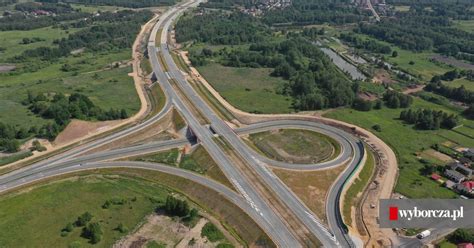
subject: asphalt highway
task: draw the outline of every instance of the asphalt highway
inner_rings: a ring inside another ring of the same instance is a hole
[[[42,180],[60,175],[83,171],[96,169],[119,168],[128,168],[150,170],[157,171],[184,178],[205,186],[217,192],[224,197],[240,208],[252,218],[255,222],[260,224],[261,228],[267,233],[273,233],[271,223],[268,223],[267,220],[255,212],[252,208],[242,196],[225,186],[213,180],[192,172],[169,166],[155,163],[135,162],[111,162],[89,163],[81,165],[71,166],[55,170],[50,170],[43,172],[40,174],[36,174],[28,180],[23,181],[19,180],[12,182],[7,185],[8,188],[15,188],[38,180]]]
[[[352,242],[346,238],[341,228],[333,229],[334,234],[326,228],[312,211],[300,201],[296,195],[270,170],[264,162],[257,159],[247,146],[229,126],[224,121],[220,119],[201,97],[194,90],[186,80],[183,74],[174,62],[169,52],[167,42],[168,35],[163,31],[161,38],[160,50],[169,71],[166,72],[166,76],[173,79],[192,104],[199,109],[206,119],[209,120],[214,131],[221,136],[226,139],[233,148],[244,160],[248,164],[255,170],[262,179],[300,220],[321,242],[325,247],[346,246],[353,246]],[[222,165],[225,175],[232,166],[226,159],[217,158],[217,155],[222,153],[221,149],[211,140],[206,140],[203,133],[210,134],[191,119],[195,118],[186,110],[186,106],[180,106],[176,98],[172,97],[174,102],[183,114],[185,119],[189,121],[188,124],[218,164]],[[352,175],[352,170],[358,166],[360,159],[354,159],[345,171]],[[169,18],[163,26],[163,30],[169,30],[172,22],[174,18]],[[360,153],[361,146],[352,146],[355,155]],[[159,67],[158,58],[151,62],[154,68]],[[250,197],[254,202],[258,199],[258,195]],[[343,187],[346,178],[341,178],[341,187]],[[246,186],[243,190],[248,191],[253,190]],[[150,42],[148,47],[153,49],[154,45]],[[236,175],[230,175],[232,182]],[[262,211],[263,207],[257,207]],[[333,218],[337,219],[337,215]],[[180,11],[175,16],[179,15]]]
[[[346,233],[345,227],[341,219],[339,205],[340,195],[347,181],[361,162],[364,154],[364,149],[360,142],[344,131],[325,125],[308,121],[286,120],[257,123],[244,128],[233,130],[220,118],[192,88],[174,62],[168,50],[167,34],[173,22],[184,10],[197,6],[200,1],[193,1],[171,8],[161,16],[151,33],[148,45],[148,51],[154,74],[167,97],[167,102],[159,114],[137,125],[80,146],[45,160],[4,175],[0,176],[0,193],[25,184],[57,175],[96,168],[127,167],[158,170],[187,178],[192,174],[178,169],[151,164],[130,162],[115,162],[101,163],[97,162],[148,153],[187,145],[188,141],[184,139],[166,141],[134,146],[86,155],[82,155],[87,151],[144,129],[160,119],[173,107],[179,111],[199,141],[220,167],[222,171],[239,192],[241,196],[228,192],[223,194],[248,213],[266,232],[279,247],[300,247],[301,245],[271,206],[253,187],[249,180],[231,162],[222,148],[216,143],[214,135],[208,127],[201,125],[184,100],[172,87],[175,83],[193,106],[198,109],[209,122],[213,130],[230,144],[232,148],[259,176],[263,181],[319,240],[326,247],[349,247],[353,245]],[[312,165],[289,164],[271,160],[260,155],[251,149],[238,136],[247,133],[269,130],[276,128],[301,128],[317,131],[331,136],[341,144],[341,154],[334,160]],[[330,190],[326,208],[330,228],[325,227],[316,216],[267,166],[275,166],[289,169],[304,170],[309,169],[314,170],[334,167],[344,163],[349,164]],[[226,191],[215,183],[199,179],[201,183],[215,190]],[[159,30],[162,30],[158,48],[155,40]],[[167,67],[162,66],[158,57],[159,51]]]

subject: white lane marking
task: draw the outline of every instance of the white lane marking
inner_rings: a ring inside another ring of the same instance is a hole
[[[258,165],[262,168],[264,172],[273,178],[277,178],[276,177],[272,172],[271,173],[267,167],[267,164],[261,161],[257,158],[254,156],[252,156],[252,159],[256,161]]]
[[[333,241],[334,241],[337,247],[341,247],[339,242],[336,239],[335,235],[332,234],[319,220],[315,218],[315,216],[307,211],[305,211],[305,212],[310,219],[315,222],[322,231]]]
[[[235,179],[231,178],[232,183],[236,186],[238,190],[243,196],[250,205],[259,215],[263,217],[263,214],[250,197],[245,191],[242,187]]]

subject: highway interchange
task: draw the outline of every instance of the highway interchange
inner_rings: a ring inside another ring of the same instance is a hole
[[[182,177],[206,186],[220,193],[230,200],[253,218],[275,243],[278,247],[302,247],[301,243],[269,201],[263,197],[243,171],[236,166],[216,140],[216,136],[225,140],[244,163],[259,176],[261,182],[267,187],[285,204],[287,209],[319,240],[324,247],[354,247],[353,243],[348,235],[340,213],[340,197],[346,183],[363,162],[365,157],[364,146],[357,138],[339,129],[321,123],[291,119],[261,122],[235,129],[231,128],[201,97],[188,82],[173,60],[168,49],[168,32],[176,18],[184,11],[198,5],[200,1],[191,1],[171,8],[161,16],[151,32],[148,47],[148,52],[155,77],[166,95],[166,104],[158,114],[134,126],[77,147],[53,157],[0,176],[0,193],[43,179],[63,174],[86,170],[101,168],[123,167],[154,170]],[[219,166],[227,178],[239,192],[237,193],[214,181],[181,169],[158,164],[135,162],[103,162],[120,158],[155,152],[188,145],[188,139],[178,139],[138,145],[84,155],[88,151],[145,129],[160,120],[174,108],[180,113],[199,142]],[[341,146],[341,153],[333,160],[316,164],[292,164],[271,160],[255,152],[241,139],[240,135],[282,128],[306,129],[332,136]],[[345,169],[331,187],[326,202],[326,212],[329,224],[327,228],[318,218],[268,167],[274,167],[295,170],[315,170],[332,168],[346,164]],[[189,105],[190,104],[200,112],[212,127],[201,124]]]

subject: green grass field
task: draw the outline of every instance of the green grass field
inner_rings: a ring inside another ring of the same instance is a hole
[[[107,69],[106,67],[115,61],[126,60],[130,58],[130,51],[124,50],[119,52],[106,54],[92,54],[88,53],[75,57],[62,58],[58,63],[54,63],[36,72],[25,73],[14,75],[0,74],[0,121],[15,125],[29,127],[33,124],[39,126],[48,121],[39,117],[35,116],[21,103],[27,96],[29,90],[34,93],[61,92],[67,94],[78,92],[89,96],[92,101],[100,107],[107,110],[112,107],[120,109],[125,108],[130,116],[139,110],[140,104],[139,99],[135,89],[133,79],[127,75],[131,69],[130,67]],[[61,66],[66,63],[77,69],[74,71],[65,72],[60,70]]]
[[[66,31],[58,28],[47,27],[38,29],[23,31],[0,31],[0,47],[7,49],[3,52],[4,53],[0,52],[0,62],[5,62],[7,59],[20,54],[25,50],[32,49],[44,46],[51,46],[54,40],[66,37],[70,34],[80,30],[80,29],[71,28]],[[45,40],[29,44],[20,44],[23,38],[32,38],[37,37]]]
[[[216,192],[186,179],[154,171],[120,168],[77,173],[76,176],[68,176],[64,179],[48,183],[42,183],[34,187],[0,196],[0,247],[111,247],[113,243],[125,234],[115,230],[120,222],[131,231],[166,198],[169,192],[177,192],[187,197],[192,203],[221,221],[225,228],[240,241],[244,244],[250,245],[268,238],[249,216],[244,213],[237,207]],[[103,232],[102,240],[96,245],[89,244],[87,239],[80,237],[81,228],[76,228],[65,237],[61,237],[61,231],[69,222],[73,222],[87,210],[93,215],[92,222],[99,222]],[[107,209],[102,208],[105,201],[115,199],[127,201],[124,205],[113,205]]]
[[[78,244],[82,247],[109,247],[117,240],[124,235],[114,229],[121,223],[131,230],[147,215],[153,212],[157,205],[157,201],[164,201],[169,191],[160,185],[130,178],[117,178],[97,176],[88,176],[41,186],[31,191],[21,194],[12,194],[2,197],[0,201],[0,247],[67,247],[73,243]],[[104,233],[101,242],[94,246],[88,243],[88,239],[80,238],[81,228],[75,228],[67,237],[60,237],[61,230],[70,222],[74,222],[78,216],[87,211],[93,215],[92,222],[99,222]],[[115,205],[107,209],[101,208],[105,201],[113,199],[127,199],[127,203],[123,205]],[[137,201],[132,200],[135,196]]]
[[[465,31],[469,32],[474,33],[474,20],[456,20],[455,22],[454,20],[454,25],[458,28]]]
[[[448,71],[454,69],[446,65],[441,65],[435,63],[429,60],[435,54],[431,52],[425,52],[417,53],[410,51],[391,47],[398,52],[398,56],[394,58],[390,56],[387,56],[388,61],[393,64],[399,67],[413,75],[417,76],[421,76],[422,79],[427,81],[431,79],[434,75],[438,75],[443,74]],[[414,63],[413,65],[409,65],[412,60]]]
[[[450,82],[442,82],[446,85],[452,87],[459,87],[463,85],[466,89],[473,91],[474,91],[474,82],[472,81],[470,81],[464,78],[459,78],[461,79],[457,79]]]
[[[270,131],[253,134],[249,136],[251,140],[260,152],[271,158],[276,160],[297,163],[315,163],[329,160],[337,156],[340,152],[340,147],[336,141],[325,135],[311,131],[306,130],[284,129],[285,130],[280,130],[276,133]]]
[[[291,101],[290,97],[283,96],[275,93],[275,89],[286,82],[280,78],[270,77],[271,69],[265,68],[241,68],[225,67],[216,63],[212,63],[197,68],[206,80],[228,101],[237,108],[248,112],[271,113],[287,113],[292,111],[291,106]]]
[[[431,145],[440,144],[449,140],[458,146],[467,147],[474,147],[474,140],[450,130],[441,129],[433,131],[427,131],[415,130],[411,125],[407,125],[397,119],[402,109],[394,109],[384,108],[381,110],[373,110],[369,112],[361,112],[350,109],[337,109],[325,115],[332,118],[355,124],[372,132],[378,136],[392,147],[397,156],[400,170],[400,174],[397,185],[395,190],[411,198],[451,198],[457,195],[453,192],[444,188],[427,177],[421,175],[419,170],[424,166],[417,158],[414,154],[426,149],[429,149]],[[412,107],[415,108],[426,108],[442,110],[450,113],[454,112],[441,106],[416,98]],[[373,131],[371,127],[378,123],[382,129],[381,133]],[[473,121],[464,120],[463,123],[470,126],[473,126]]]
[[[183,169],[195,172],[206,176],[222,183],[230,188],[234,188],[228,180],[218,166],[202,146],[198,146],[193,152],[189,154],[183,155],[181,159],[178,164],[178,159],[180,151],[177,149],[173,149],[166,151],[131,158],[132,160],[166,164],[167,165],[178,167]]]

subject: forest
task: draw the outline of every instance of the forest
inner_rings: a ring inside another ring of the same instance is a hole
[[[450,4],[443,4],[439,3],[434,5],[427,9],[419,5],[413,5],[408,12],[398,12],[391,18],[385,18],[380,22],[376,24],[360,24],[354,31],[369,35],[380,40],[386,41],[405,49],[417,52],[433,49],[442,54],[459,57],[470,60],[474,51],[474,34],[459,29],[453,26],[451,19],[460,20],[473,18],[474,14],[470,9],[471,4],[454,3]]]
[[[197,42],[212,45],[228,45],[247,44],[247,46],[236,48],[226,47],[214,52],[209,49],[203,49],[200,53],[190,52],[190,60],[195,66],[199,66],[217,58],[221,64],[232,67],[273,68],[272,76],[285,78],[288,82],[281,94],[293,96],[293,107],[298,110],[310,110],[351,105],[355,97],[354,85],[334,65],[328,57],[317,47],[299,34],[290,34],[284,39],[276,39],[270,28],[255,18],[236,13],[228,14],[219,11],[218,15],[214,12],[190,17],[181,18],[177,25],[176,37],[179,42]]]

